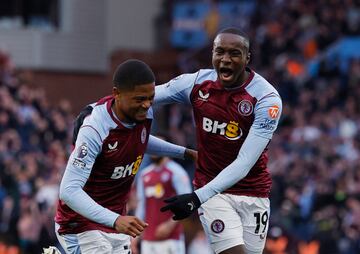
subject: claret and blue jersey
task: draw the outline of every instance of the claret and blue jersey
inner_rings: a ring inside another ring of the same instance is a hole
[[[154,104],[179,103],[192,104],[196,127],[198,152],[198,167],[195,173],[194,184],[196,188],[202,187],[216,177],[219,173],[236,159],[245,140],[250,134],[261,137],[270,141],[278,123],[282,107],[281,99],[274,87],[258,74],[251,70],[247,69],[250,74],[248,80],[241,86],[229,89],[225,88],[219,83],[215,70],[209,69],[202,69],[195,73],[182,75],[160,86],[156,86],[155,99]],[[255,158],[254,165],[246,176],[234,185],[223,191],[232,194],[262,197],[268,197],[271,185],[271,179],[267,167],[267,148],[261,154],[259,158]],[[227,178],[218,180],[226,182]],[[256,147],[257,143],[252,145]]]
[[[124,215],[126,211],[126,205],[133,180],[138,170],[147,146],[152,119],[152,109],[149,110],[147,118],[143,123],[139,123],[132,126],[126,126],[117,119],[111,108],[114,98],[110,96],[99,101],[93,109],[91,115],[85,118],[84,122],[79,132],[75,147],[69,159],[61,188],[64,195],[72,195],[72,199],[68,199],[81,213],[95,219],[90,220],[76,212],[60,200],[55,220],[60,225],[59,234],[78,233],[89,230],[101,230],[107,232],[116,232],[112,225],[118,214]],[[82,191],[74,186],[83,187]]]

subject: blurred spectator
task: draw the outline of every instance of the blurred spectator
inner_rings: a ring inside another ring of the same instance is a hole
[[[41,220],[39,223],[40,216],[40,212],[37,203],[33,199],[23,198],[20,201],[20,217],[17,225],[19,236],[20,245],[22,249],[25,253],[33,254],[40,253],[42,249],[38,244],[40,240],[40,234],[42,225]]]

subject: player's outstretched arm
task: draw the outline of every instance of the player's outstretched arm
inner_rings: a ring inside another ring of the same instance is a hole
[[[205,202],[210,198],[218,193],[220,193],[233,185],[246,176],[261,154],[270,140],[250,135],[244,143],[240,151],[237,159],[228,166],[210,182],[201,188],[189,194],[178,195],[170,198],[164,201],[167,205],[161,208],[162,212],[169,210],[174,213],[173,220],[181,220],[186,218],[199,208],[201,204]],[[254,146],[254,139],[255,137],[257,146]]]
[[[194,161],[196,161],[197,157],[197,151],[165,141],[152,135],[150,135],[146,151],[146,153],[153,155],[170,157],[174,158],[185,159],[190,159]]]
[[[116,220],[115,219],[114,227],[117,231],[117,232],[129,235],[133,237],[139,236],[144,230],[148,225],[147,223],[141,220],[135,216],[118,216]]]
[[[164,84],[155,86],[155,90],[154,105],[178,103],[185,104],[191,104],[190,99],[190,94],[192,89],[199,74],[198,72],[190,74],[184,74],[177,77]]]

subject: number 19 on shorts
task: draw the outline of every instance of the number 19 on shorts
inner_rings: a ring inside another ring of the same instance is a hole
[[[261,214],[260,212],[254,213],[254,216],[256,220],[256,223],[255,234],[258,234],[261,229],[261,233],[264,233],[266,229],[268,220],[269,218],[268,213],[266,210],[265,212]]]

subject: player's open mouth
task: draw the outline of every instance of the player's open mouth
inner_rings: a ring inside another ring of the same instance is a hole
[[[219,70],[220,78],[221,80],[226,81],[230,81],[232,79],[234,71],[232,69],[225,67],[221,67]]]

